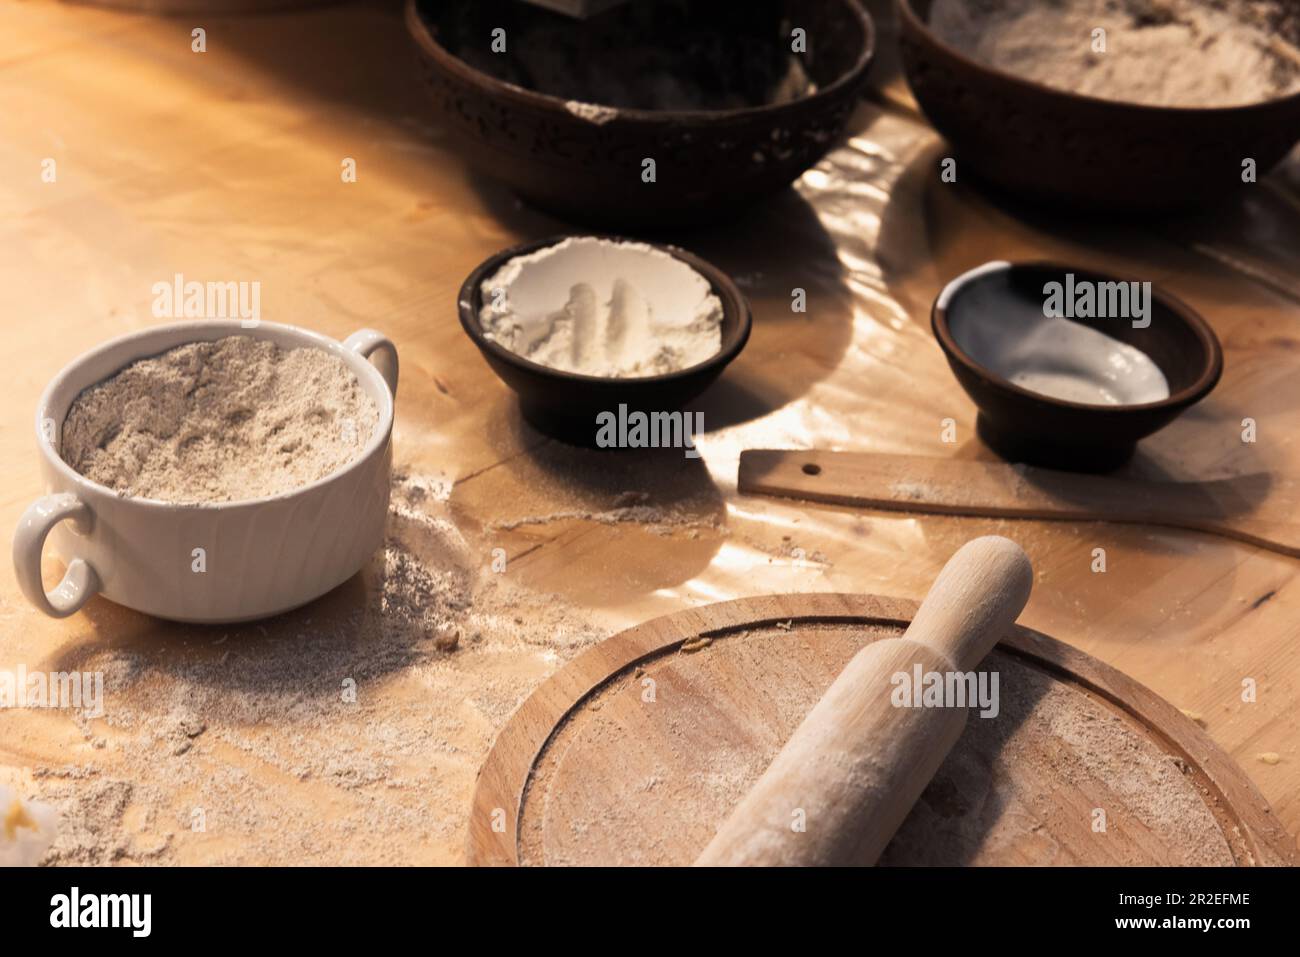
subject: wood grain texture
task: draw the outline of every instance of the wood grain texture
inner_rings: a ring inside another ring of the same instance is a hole
[[[1121,476],[1087,475],[1000,462],[810,449],[806,450],[746,450],[740,457],[738,488],[743,493],[776,495],[834,504],[941,514],[1076,521],[1101,521],[1170,526],[1218,535],[1300,558],[1300,484],[1292,478],[1259,473],[1198,482],[1155,482]]]
[[[916,612],[916,603],[875,596],[824,594],[740,599],[664,616],[616,635],[584,653],[539,687],[503,729],[482,768],[471,809],[468,860],[476,865],[685,863],[694,859],[719,824],[709,816],[710,800],[727,814],[726,792],[747,789],[781,746],[772,708],[787,692],[801,688],[811,706],[859,648],[900,635]],[[1294,863],[1295,846],[1243,773],[1191,720],[1144,687],[1066,644],[1017,625],[997,645],[1004,674],[1010,662],[1023,664],[1136,728],[1175,762],[1213,820],[1232,861],[1242,865]],[[1007,774],[981,800],[996,809],[1016,793],[1050,792],[1037,812],[1022,807],[966,860],[927,860],[913,848],[890,863],[1169,863],[1197,849],[1178,846],[1181,836],[1151,830],[1104,781],[1066,775],[1035,776],[1013,760],[998,769],[994,752],[973,754],[988,775]],[[745,654],[747,643],[765,639],[771,670],[760,676]],[[1091,832],[1089,810],[1109,806],[1110,831],[1103,837]],[[741,760],[748,771],[730,780],[718,757]],[[654,684],[654,702],[646,701],[647,678]],[[695,719],[708,712],[717,719],[703,724]],[[1052,816],[1061,807],[1076,817]]]

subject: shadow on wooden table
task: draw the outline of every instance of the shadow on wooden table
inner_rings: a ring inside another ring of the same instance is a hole
[[[587,449],[545,438],[522,419],[514,397],[504,395],[490,416],[506,445],[526,450],[507,458],[484,473],[457,481],[449,502],[457,523],[467,530],[477,524],[477,551],[505,548],[513,577],[528,587],[557,593],[573,603],[595,607],[624,603],[689,580],[708,567],[726,536],[726,504],[701,458],[687,458],[681,449]],[[586,534],[600,526],[601,535]]]
[[[880,249],[907,251],[880,257],[890,292],[909,305],[916,321],[928,324],[930,303],[943,283],[969,268],[992,259],[1055,259],[1163,283],[1179,295],[1178,284],[1203,274],[1226,276],[1246,289],[1256,282],[1300,304],[1300,252],[1291,239],[1300,228],[1300,199],[1291,180],[1300,180],[1300,148],[1257,188],[1207,208],[1125,216],[1115,211],[1056,207],[1026,200],[963,173],[959,162],[956,183],[940,180],[940,161],[951,154],[951,147],[940,139],[913,157],[895,184],[881,223]],[[1220,317],[1205,315],[1212,326]]]
[[[91,629],[52,654],[50,670],[104,672],[106,697],[144,694],[161,677],[181,678],[203,692],[246,696],[249,703],[248,723],[256,723],[262,711],[281,710],[305,699],[339,703],[349,681],[354,690],[420,663],[446,656],[437,646],[438,633],[425,613],[437,613],[447,598],[441,593],[430,595],[427,609],[406,601],[414,588],[409,580],[389,582],[385,579],[406,574],[391,555],[392,542],[402,537],[399,530],[390,530],[390,551],[379,550],[366,568],[323,596],[306,605],[270,618],[238,624],[184,624],[153,618],[97,596],[81,612]],[[457,571],[452,561],[437,570],[439,580]]]
[[[759,418],[798,399],[837,370],[853,340],[855,300],[842,259],[815,208],[792,187],[761,202],[739,220],[685,233],[680,243],[726,271],[738,283],[750,304],[754,320],[750,343],[722,377],[694,406],[703,412],[706,429],[722,428]]]

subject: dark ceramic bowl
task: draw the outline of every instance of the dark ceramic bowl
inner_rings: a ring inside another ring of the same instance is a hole
[[[1041,297],[1044,285],[1073,273],[1076,281],[1113,282],[1118,278],[1058,263],[989,264],[951,281],[936,299],[932,312],[932,328],[958,381],[979,408],[977,427],[983,441],[1008,460],[1053,468],[1092,472],[1110,471],[1132,456],[1137,442],[1161,428],[1214,389],[1222,373],[1223,360],[1220,344],[1206,321],[1185,303],[1152,286],[1150,324],[1142,329],[1123,319],[1099,318],[1073,320],[1141,350],[1157,365],[1167,380],[1170,396],[1160,401],[1127,405],[1092,405],[1050,397],[1021,387],[976,361],[962,344],[969,341],[961,326],[967,322],[998,322],[997,314],[963,312],[962,296],[980,283],[1008,283],[1024,295]]]
[[[479,265],[465,280],[458,297],[459,318],[464,329],[496,374],[518,395],[522,416],[539,431],[569,443],[595,447],[597,434],[596,417],[603,412],[617,413],[621,404],[630,412],[660,413],[681,411],[716,379],[745,346],[751,332],[752,318],[748,303],[734,282],[722,271],[690,253],[669,245],[649,244],[688,265],[707,280],[723,306],[720,351],[703,362],[673,373],[635,378],[610,378],[565,372],[536,363],[514,353],[484,335],[479,317],[483,302],[481,283],[510,259],[559,243],[567,236],[556,236],[503,250]],[[614,241],[627,241],[620,237],[606,236]]]
[[[985,66],[938,39],[927,27],[932,0],[897,0],[902,62],[909,85],[928,120],[954,147],[960,165],[1002,189],[1038,200],[1079,207],[1139,210],[1204,205],[1230,197],[1242,188],[1242,159],[1253,158],[1261,177],[1300,141],[1300,94],[1244,106],[1213,108],[1172,108],[1109,101],[1058,90]],[[1285,25],[1300,32],[1300,22],[1293,18]]]
[[[756,17],[761,9],[772,13],[772,30],[780,29],[782,10],[789,13],[790,22],[806,30],[808,49],[801,62],[818,88],[812,94],[784,103],[735,109],[687,110],[621,109],[600,123],[572,113],[564,97],[537,92],[477,69],[456,53],[467,35],[486,47],[494,27],[506,30],[507,43],[541,23],[548,29],[583,30],[585,24],[516,0],[407,0],[406,21],[422,59],[431,97],[443,123],[475,167],[506,183],[528,202],[566,218],[613,229],[667,227],[712,221],[785,187],[823,156],[839,136],[864,87],[874,48],[873,22],[857,0],[746,0]],[[658,27],[667,45],[684,43],[681,32],[666,18]],[[655,158],[657,182],[642,182],[642,160]]]

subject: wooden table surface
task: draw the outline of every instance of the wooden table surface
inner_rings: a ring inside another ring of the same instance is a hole
[[[157,725],[198,694],[191,675],[223,641],[255,661],[259,645],[343,625],[374,584],[365,576],[312,606],[262,626],[207,630],[154,621],[100,599],[64,622],[43,618],[24,601],[10,572],[0,575],[0,669],[43,670],[129,653],[132,669],[109,685],[104,719],[33,709],[0,712],[0,782],[59,805],[66,821],[57,860],[123,862],[460,862],[473,776],[496,732],[527,692],[586,642],[657,614],[726,598],[792,591],[859,591],[917,599],[954,549],[972,536],[999,531],[1024,544],[1038,577],[1022,621],[1110,663],[1202,720],[1209,734],[1244,767],[1292,835],[1300,831],[1300,562],[1231,541],[1166,529],[866,513],[737,495],[736,466],[742,448],[805,446],[989,458],[974,435],[974,408],[953,380],[927,326],[930,301],[946,279],[989,258],[1048,257],[1152,278],[1202,311],[1219,335],[1227,358],[1223,381],[1210,398],[1141,446],[1132,474],[1193,480],[1266,470],[1279,484],[1300,474],[1300,162],[1256,185],[1239,205],[1208,215],[1161,221],[1080,220],[1010,205],[936,176],[945,145],[919,116],[892,66],[887,22],[872,96],[855,115],[848,140],[790,190],[743,220],[673,238],[738,277],[752,303],[756,325],[748,348],[706,398],[701,461],[628,458],[569,450],[534,433],[457,325],[454,299],[465,274],[499,247],[566,229],[463,166],[426,104],[397,7],[359,4],[262,17],[154,19],[40,0],[0,0],[0,278],[5,288],[0,523],[10,529],[41,489],[31,414],[43,385],[67,362],[105,339],[154,324],[151,285],[172,278],[260,281],[263,316],[341,337],[366,325],[396,340],[404,364],[394,437],[397,467],[436,488],[440,520],[462,540],[466,568],[480,575],[501,547],[513,586],[550,597],[584,624],[572,635],[487,634],[442,657],[367,671],[362,710],[305,722],[293,696],[277,698],[238,722],[215,710],[191,744],[178,749]],[[673,514],[667,524],[608,519],[630,490]],[[195,806],[222,809],[202,829],[191,826]],[[808,313],[791,313],[792,288],[808,290]],[[207,29],[207,53],[191,52],[192,27]],[[1258,441],[1241,441],[1245,417],[1257,421]],[[339,177],[346,157],[356,159],[357,182]],[[955,419],[957,443],[942,441],[943,419]],[[1106,572],[1093,572],[1093,548],[1106,549]],[[57,182],[42,182],[43,160],[56,161]],[[1242,701],[1243,680],[1257,683],[1257,701]]]

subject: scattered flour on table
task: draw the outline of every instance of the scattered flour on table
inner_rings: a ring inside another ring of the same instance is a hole
[[[705,519],[689,508],[649,504],[649,492],[626,491],[619,494],[609,509],[566,509],[545,513],[488,522],[484,527],[489,531],[511,531],[522,528],[576,520],[591,521],[607,525],[629,523],[644,527],[656,534],[666,536],[683,529],[696,533],[703,531],[719,532],[723,527],[718,519]]]
[[[448,481],[401,474],[395,476],[387,541],[363,575],[303,611],[258,623],[230,626],[168,626],[166,633],[146,626],[138,644],[125,637],[149,621],[122,609],[113,642],[95,642],[64,668],[105,673],[104,718],[93,722],[77,717],[84,742],[68,747],[68,764],[33,768],[28,796],[56,807],[64,823],[44,864],[176,863],[343,864],[457,863],[476,771],[497,732],[533,688],[571,656],[611,632],[554,595],[529,589],[485,568],[450,520]],[[66,722],[63,715],[36,718]]]
[[[580,118],[597,125],[603,125],[619,117],[619,109],[575,100],[570,100],[565,102],[565,109],[570,113]]]
[[[79,473],[122,494],[179,503],[226,502],[286,493],[323,478],[358,458],[379,422],[377,406],[342,360],[316,348],[284,349],[272,342],[247,336],[233,336],[213,341],[189,343],[132,364],[79,395],[69,410],[61,432],[61,456]]]
[[[1218,107],[1260,102],[1300,91],[1300,50],[1279,36],[1279,25],[1288,19],[1293,32],[1295,11],[1277,0],[974,0],[934,0],[928,24],[941,39],[991,66],[1056,88],[1106,99],[1163,106]],[[1105,30],[1105,52],[1094,52],[1093,30]]]

